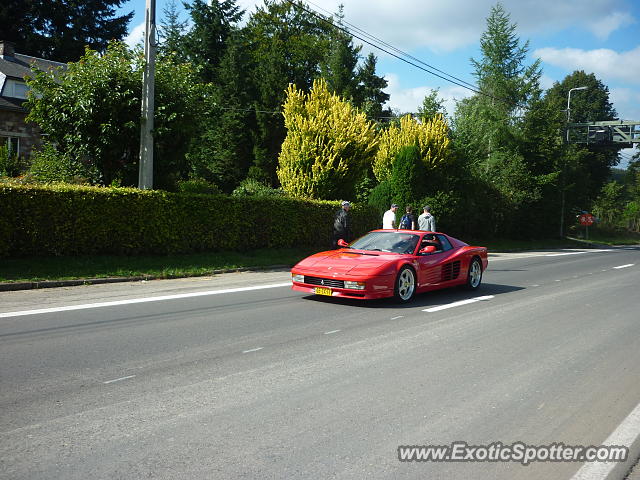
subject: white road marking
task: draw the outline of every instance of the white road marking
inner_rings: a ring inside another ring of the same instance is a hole
[[[621,269],[631,267],[635,265],[636,264],[626,264],[624,265],[613,267],[615,269]]]
[[[638,404],[631,413],[627,416],[607,439],[603,443],[603,445],[620,446],[624,446],[631,448],[632,444],[640,437],[640,404]],[[571,480],[592,480],[609,478],[607,477],[620,462],[590,462],[584,464],[572,478]],[[626,460],[634,461],[635,457]],[[638,452],[628,452],[632,455]]]
[[[265,347],[260,347],[256,348],[243,351],[242,353],[244,354],[258,351],[263,349]]]
[[[580,254],[589,253],[585,251],[579,251],[577,252],[570,252],[551,254],[546,254],[543,256],[550,257],[562,256],[571,255],[576,255]]]
[[[392,317],[391,320],[395,320],[397,319],[404,318],[404,316],[395,316],[397,317]]]
[[[530,287],[538,287],[541,285],[537,284],[532,284],[534,285],[530,285]]]
[[[327,331],[329,332],[324,332],[324,335],[328,335],[340,332],[342,330],[338,329],[337,330]]]
[[[125,380],[130,379],[136,377],[136,375],[131,375],[123,377],[103,382],[105,384],[109,384]]]
[[[553,281],[557,282],[561,282],[563,280],[557,279]]]
[[[493,294],[488,296],[483,296],[465,300],[455,302],[448,304],[430,308],[422,310],[422,311],[431,313],[454,307],[465,305],[473,303],[480,301],[485,301],[494,298]]]
[[[265,285],[206,291],[162,296],[130,299],[106,302],[58,307],[47,308],[31,310],[0,313],[0,318],[4,318],[57,312],[79,310],[104,307],[169,300],[232,293],[291,286],[290,282],[285,283],[271,284]]]

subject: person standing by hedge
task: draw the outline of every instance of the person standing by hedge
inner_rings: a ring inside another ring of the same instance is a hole
[[[406,206],[406,212],[403,216],[400,222],[399,229],[416,230],[416,220],[412,212],[412,206]]]
[[[436,225],[435,218],[430,212],[430,206],[423,206],[424,213],[418,217],[418,228],[419,230],[435,232],[436,230]]]
[[[388,211],[385,212],[383,216],[383,229],[396,229],[396,212],[398,208],[397,204],[393,203]]]
[[[351,222],[350,214],[348,214],[351,204],[347,201],[342,201],[340,211],[339,209],[334,218],[334,224],[333,247],[334,249],[338,247],[337,243],[339,239],[342,239],[349,243],[352,239]]]

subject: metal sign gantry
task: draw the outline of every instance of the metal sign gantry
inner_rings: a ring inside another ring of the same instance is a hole
[[[591,144],[605,146],[614,146],[617,148],[632,148],[635,144],[640,143],[640,121],[630,121],[616,120],[614,121],[605,121],[582,123],[570,123],[567,127],[567,134],[565,137],[568,143]]]

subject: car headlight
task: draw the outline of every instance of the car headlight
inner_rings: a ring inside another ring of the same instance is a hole
[[[348,281],[344,281],[344,288],[347,289],[364,290],[365,288],[365,282]]]
[[[304,283],[304,275],[296,274],[292,274],[292,281],[295,282]]]

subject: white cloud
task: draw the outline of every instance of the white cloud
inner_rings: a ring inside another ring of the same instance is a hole
[[[640,121],[640,91],[635,90],[628,88],[610,88],[610,100],[613,104],[617,112],[620,119],[629,120]]]
[[[142,23],[134,27],[127,37],[124,40],[126,44],[130,47],[135,47],[138,43],[142,42],[144,38],[145,28],[145,22]]]
[[[588,23],[588,27],[599,39],[607,39],[612,32],[622,27],[635,23],[634,19],[630,14],[622,12],[614,12],[600,19]]]
[[[402,112],[417,112],[423,101],[426,95],[430,94],[432,89],[437,87],[423,86],[409,88],[405,88],[401,85],[400,78],[397,74],[391,73],[383,75],[388,82],[388,88],[384,90],[390,94],[390,99],[387,105],[393,109]],[[455,112],[456,101],[460,101],[474,93],[461,87],[453,86],[454,87],[440,88],[438,96],[442,99],[447,112],[450,115]]]
[[[534,52],[534,56],[540,57],[543,62],[566,69],[566,71],[583,70],[588,73],[593,72],[600,78],[621,80],[636,84],[640,83],[640,45],[632,50],[620,53],[607,49],[586,50],[571,48],[558,49],[553,47],[539,49]]]
[[[344,12],[346,21],[404,50],[425,47],[438,51],[450,51],[476,43],[486,26],[486,19],[496,0],[463,0],[453,1],[431,0],[404,0],[384,1],[358,0],[307,0],[307,6],[324,14],[334,14],[341,3],[345,4]],[[572,27],[577,27],[590,32],[603,40],[615,31],[636,21],[618,0],[599,0],[595,3],[582,0],[502,0],[505,9],[511,16],[512,21],[518,24],[518,34],[524,38],[537,33],[551,33]],[[254,6],[263,4],[262,0],[240,0],[239,4],[249,13],[255,10]]]

